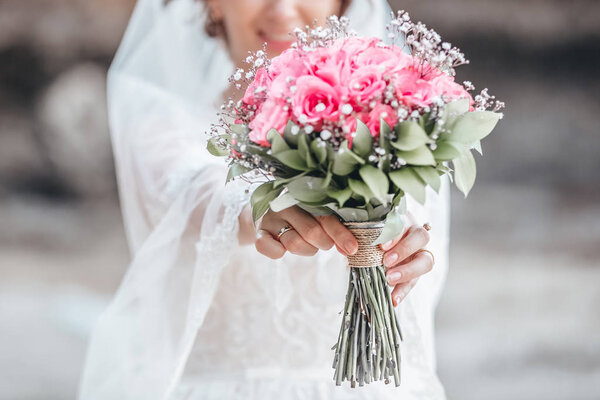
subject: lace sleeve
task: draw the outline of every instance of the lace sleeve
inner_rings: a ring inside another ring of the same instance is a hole
[[[110,125],[123,217],[132,255],[132,262],[112,302],[97,322],[89,347],[80,387],[80,399],[156,400],[167,398],[180,377],[200,326],[213,297],[222,268],[237,245],[238,215],[249,199],[244,184],[225,184],[226,164],[207,153],[205,133],[216,117],[215,101],[226,84],[230,66],[226,54],[215,41],[200,37],[201,29],[189,19],[199,8],[196,2],[172,2],[165,8],[162,1],[139,1],[128,30],[109,73],[108,98]]]

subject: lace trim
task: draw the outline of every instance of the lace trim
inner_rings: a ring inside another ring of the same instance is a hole
[[[236,238],[239,225],[238,217],[249,200],[250,196],[247,190],[238,185],[227,185],[223,200],[224,208],[223,218],[210,235],[202,234],[200,240],[196,245],[196,265],[193,280],[189,309],[188,322],[182,343],[181,355],[169,384],[169,388],[163,398],[168,399],[179,383],[188,358],[193,346],[197,334],[212,300],[222,268],[229,260],[232,237]]]

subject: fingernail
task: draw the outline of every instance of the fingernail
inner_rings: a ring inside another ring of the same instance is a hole
[[[393,241],[389,241],[382,244],[382,248],[383,250],[387,250],[392,247]]]
[[[398,281],[401,277],[401,272],[392,272],[388,274],[386,278],[388,283],[388,284],[392,285],[395,283],[392,283]]]
[[[358,246],[357,245],[354,241],[350,240],[349,240],[344,243],[344,247],[347,253],[351,255],[353,255],[358,250]]]
[[[399,295],[395,297],[395,306],[396,306],[400,303],[401,299],[401,296]]]
[[[389,253],[384,256],[384,265],[387,267],[392,266],[398,259],[398,254],[397,254],[394,252],[390,253]]]

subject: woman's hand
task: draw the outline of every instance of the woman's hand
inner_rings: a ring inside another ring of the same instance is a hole
[[[342,254],[354,254],[358,248],[358,244],[353,234],[334,215],[322,216],[313,216],[296,206],[278,212],[268,211],[261,219],[258,228],[259,236],[254,244],[258,252],[272,259],[280,258],[288,251],[294,254],[308,256],[313,256],[319,249],[328,251],[334,244]],[[279,236],[280,231],[286,226],[292,228]]]
[[[392,297],[395,306],[397,306],[406,296],[415,285],[420,276],[432,270],[434,262],[432,254],[423,250],[429,241],[429,233],[423,226],[417,225],[413,225],[400,237],[389,242],[382,244],[381,248],[385,251],[383,259],[384,266],[386,267],[386,275],[388,283],[393,286]]]

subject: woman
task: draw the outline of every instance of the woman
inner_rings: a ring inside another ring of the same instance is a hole
[[[348,273],[343,255],[356,251],[356,240],[333,216],[316,219],[297,208],[264,215],[256,231],[249,216],[247,187],[236,180],[224,187],[225,164],[206,153],[206,132],[224,96],[233,93],[227,86],[227,77],[239,61],[266,41],[272,57],[290,44],[284,33],[335,13],[346,13],[360,35],[383,37],[389,10],[384,0],[211,0],[203,3],[190,0],[140,0],[109,74],[110,122],[124,218],[133,261],[115,298],[98,323],[91,342],[80,392],[81,399],[259,399],[279,398],[368,399],[444,399],[444,392],[436,377],[433,344],[433,314],[447,269],[447,239],[448,185],[445,181],[439,196],[430,190],[425,208],[409,199],[409,210],[413,224],[399,239],[385,245],[384,261],[404,333],[401,388],[377,382],[359,389],[334,386],[331,345],[337,338]],[[433,266],[432,254],[422,250],[426,245],[436,256],[436,269],[425,275]],[[430,236],[421,226],[428,221],[435,227]],[[286,225],[293,229],[277,235]]]

